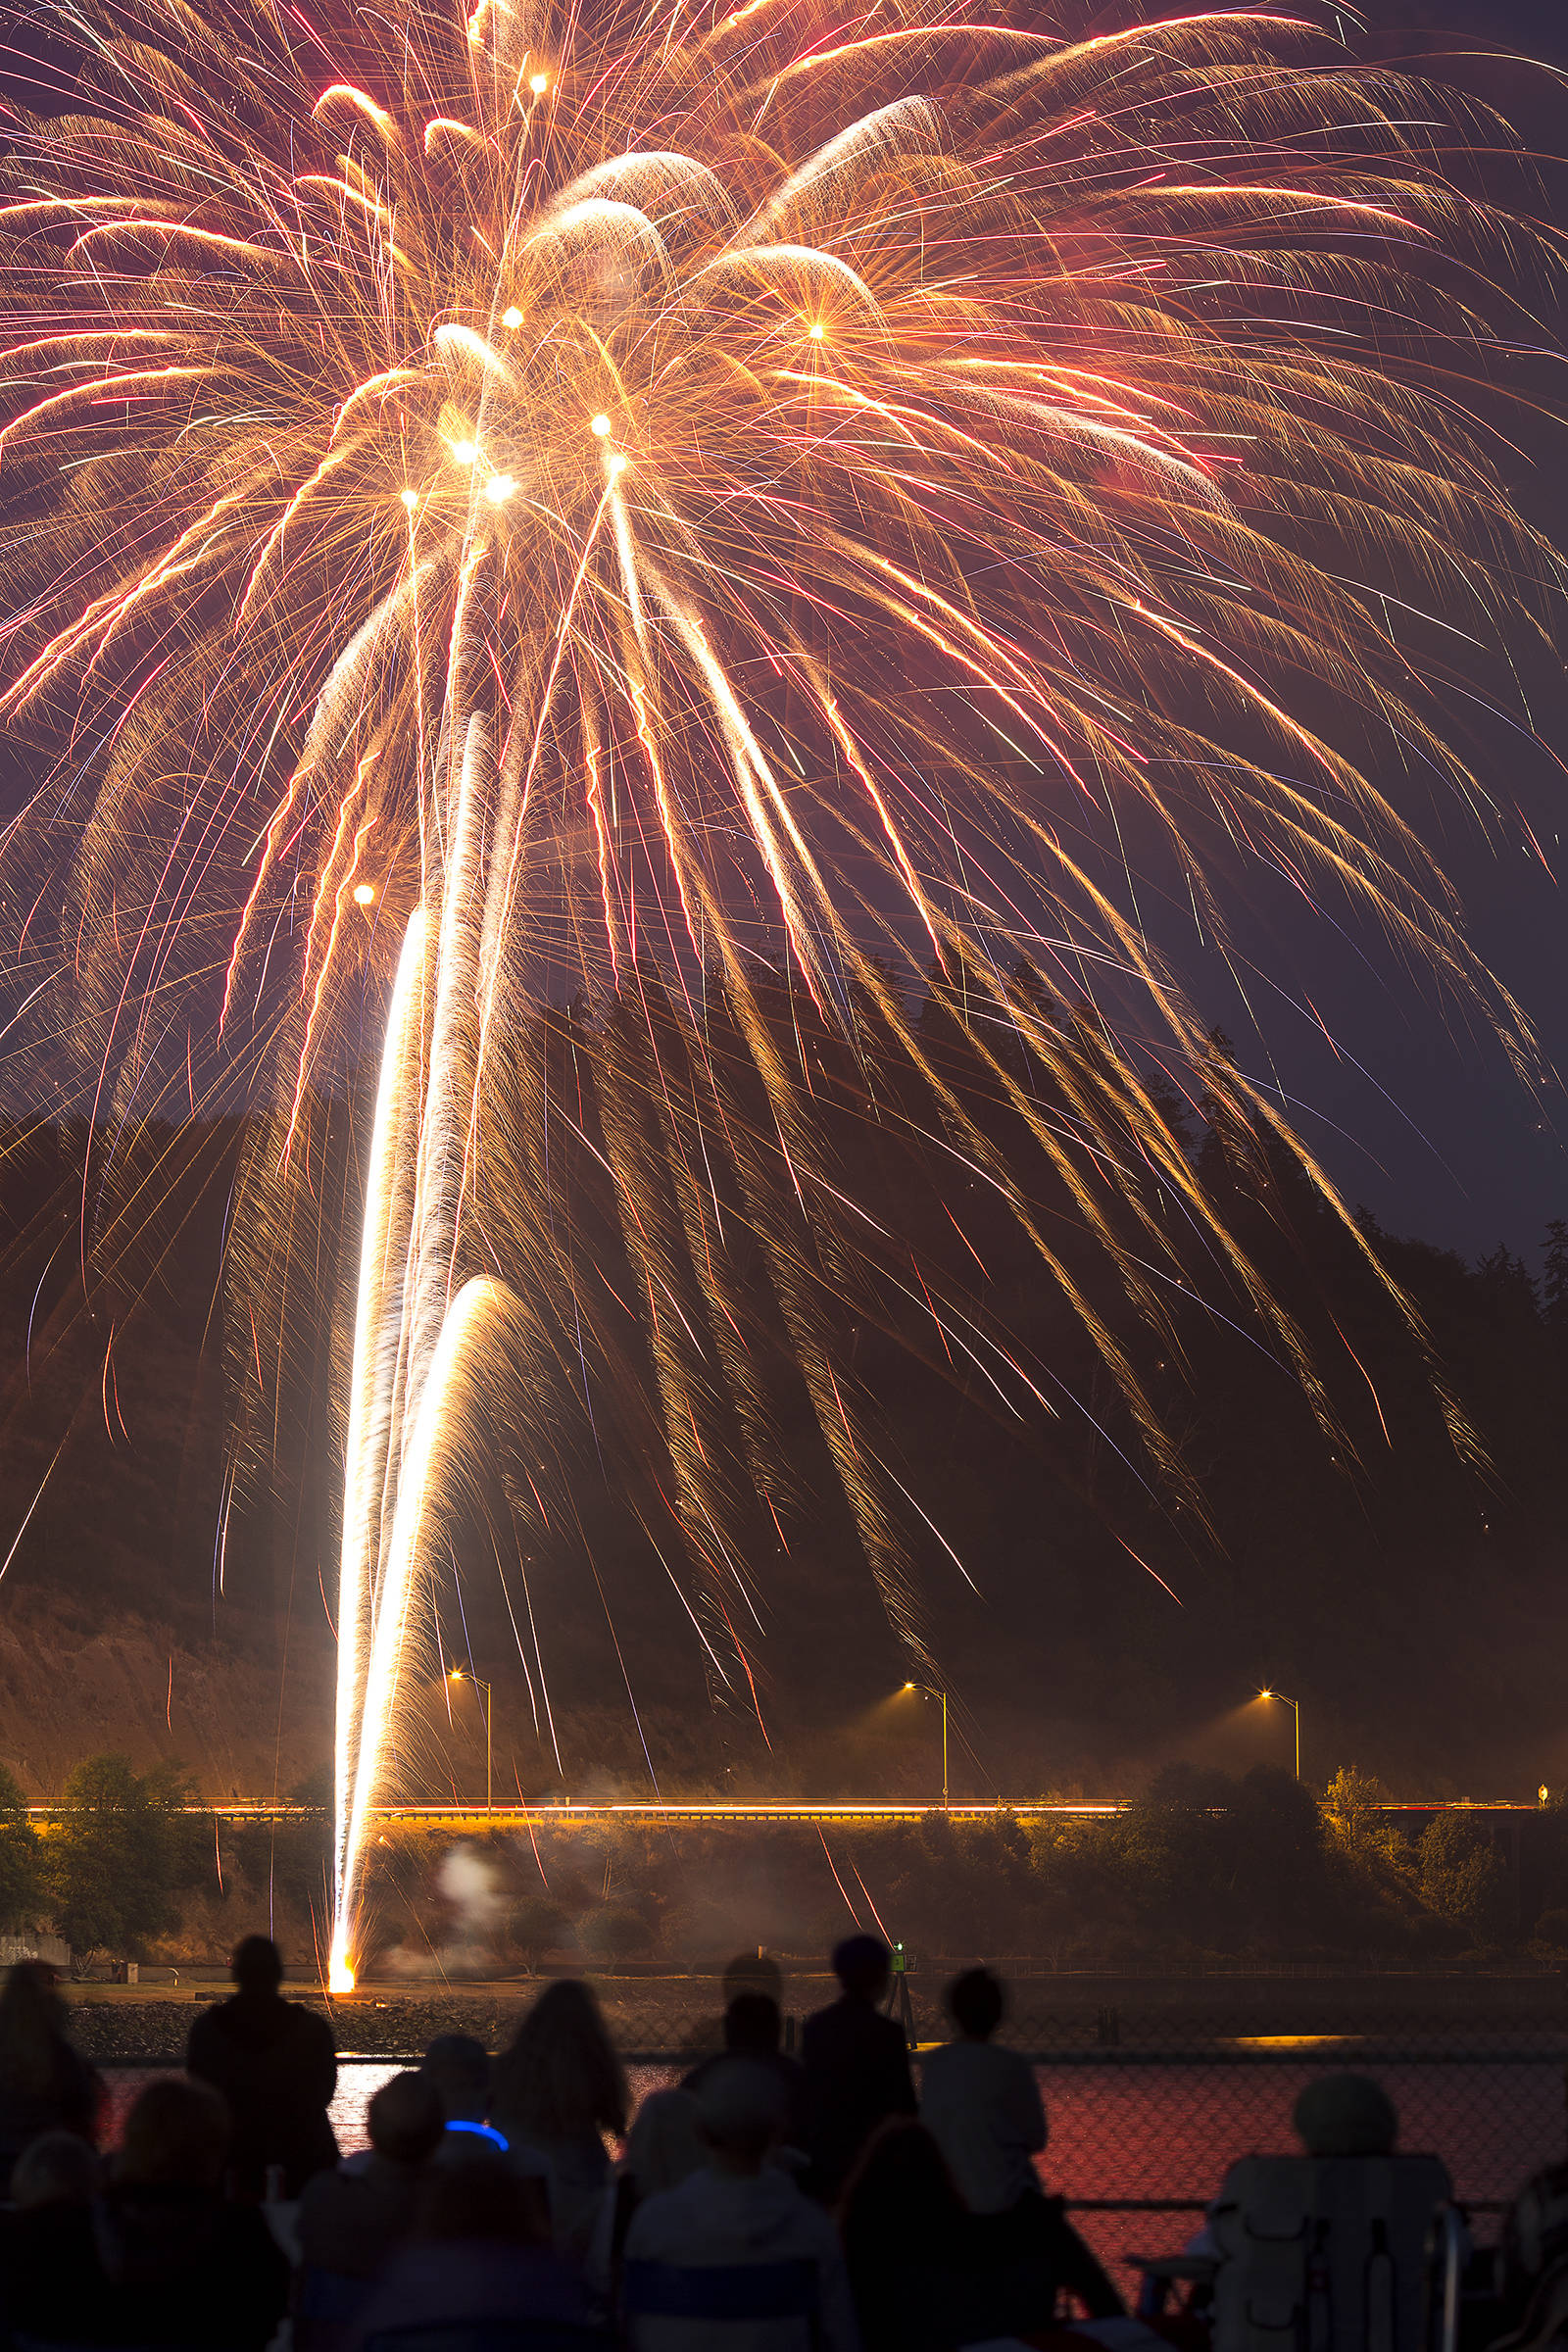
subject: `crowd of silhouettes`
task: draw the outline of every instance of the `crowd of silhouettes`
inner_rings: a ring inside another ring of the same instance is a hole
[[[184,2073],[147,2081],[114,2133],[102,2082],[73,2047],[51,1970],[24,1962],[0,1990],[0,2352],[937,2352],[1045,2338],[1063,2326],[1103,2344],[1190,2340],[1231,2242],[1253,2158],[1233,2167],[1200,2237],[1156,2275],[1135,2318],[1038,2176],[1049,2129],[1033,2065],[998,2040],[1005,2000],[996,1977],[974,1968],[947,1987],[954,2038],[922,2053],[918,2097],[904,2028],[888,2014],[889,1953],[874,1937],[854,1936],[832,1955],[841,1997],[806,2021],[799,2062],[784,2050],[780,1972],[760,1955],[727,1972],[721,2047],[637,2103],[590,1988],[564,1979],[546,1987],[496,2059],[472,2036],[445,2033],[369,2099],[367,2146],[340,2158],[329,2119],[337,2066],[325,2021],[285,1994],[276,1947],[250,1936],[234,1955],[235,1996],[195,2020]],[[1398,2119],[1374,2082],[1336,2076],[1303,2094],[1296,2124],[1310,2165],[1339,2157],[1392,2160]],[[1509,2244],[1515,2319],[1568,2268],[1568,2166],[1533,2182]],[[1407,2158],[1427,2207],[1451,2193],[1436,2159]],[[1167,2316],[1166,2290],[1179,2278],[1188,2303]]]

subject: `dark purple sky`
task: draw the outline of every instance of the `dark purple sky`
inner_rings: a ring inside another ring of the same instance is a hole
[[[1338,1061],[1296,1018],[1277,1010],[1265,1023],[1283,1084],[1321,1114],[1302,1123],[1341,1185],[1392,1227],[1475,1254],[1505,1242],[1533,1261],[1545,1219],[1568,1214],[1568,1094],[1559,1089],[1538,1103],[1521,1089],[1501,1055],[1471,1035],[1450,1040],[1443,1020],[1410,986],[1390,990],[1387,957],[1376,974],[1348,952],[1317,963],[1331,1028],[1368,1074]],[[1481,62],[1474,49],[1507,46],[1568,71],[1568,0],[1361,0],[1360,10],[1385,56],[1415,59],[1500,106],[1539,149],[1568,152],[1568,89],[1547,75]],[[1548,1059],[1568,1077],[1568,989],[1564,891],[1517,849],[1492,857],[1473,838],[1453,835],[1446,857],[1466,900],[1473,941],[1533,1020]],[[1568,778],[1500,728],[1478,757],[1500,800],[1516,797],[1568,890]],[[1539,474],[1518,484],[1522,505],[1562,541],[1568,530],[1568,437],[1547,421],[1538,455]],[[1232,1030],[1254,1076],[1269,1072],[1235,994],[1224,1005],[1225,976],[1187,973],[1206,1012]],[[1568,762],[1568,693],[1560,689],[1533,714],[1554,753]],[[1544,368],[1536,393],[1568,426],[1568,369]],[[1545,201],[1568,209],[1568,172],[1560,172]]]

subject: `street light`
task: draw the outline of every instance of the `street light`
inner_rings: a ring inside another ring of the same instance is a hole
[[[1292,1707],[1295,1721],[1295,1777],[1298,1782],[1300,1778],[1300,1727],[1298,1702],[1273,1689],[1264,1689],[1257,1693],[1263,1700],[1277,1700]]]
[[[461,1668],[453,1667],[448,1678],[452,1683],[471,1682],[477,1690],[484,1693],[484,1708],[486,1735],[487,1792],[486,1811],[493,1809],[492,1788],[492,1751],[491,1727],[492,1685],[471,1674],[466,1676]]]
[[[942,1801],[945,1809],[949,1803],[948,1692],[907,1680],[904,1687],[906,1691],[918,1690],[940,1701],[942,1709],[943,1737],[943,1773]]]

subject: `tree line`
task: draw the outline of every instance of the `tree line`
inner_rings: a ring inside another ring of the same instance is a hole
[[[1518,1872],[1488,1816],[1459,1810],[1437,1814],[1415,1835],[1389,1817],[1377,1780],[1352,1766],[1337,1771],[1320,1796],[1279,1768],[1259,1764],[1242,1776],[1177,1763],[1115,1818],[944,1819],[834,1831],[831,1842],[808,1828],[709,1826],[677,1833],[584,1823],[463,1841],[418,1829],[390,1832],[373,1931],[389,1969],[410,1949],[470,1974],[536,1970],[548,1955],[592,1967],[636,1960],[677,1968],[761,1943],[791,1953],[824,1952],[853,1923],[949,1956],[1029,1952],[1064,1965],[1162,1961],[1174,1968],[1252,1960],[1446,1963],[1513,1950],[1558,1966],[1568,1959],[1568,1811],[1559,1800],[1529,1818],[1529,1871]],[[123,1755],[98,1754],[75,1767],[41,1834],[12,1774],[0,1765],[0,1932],[52,1927],[80,1958],[221,1958],[243,1933],[278,1928],[298,1961],[322,1941],[326,1894],[327,1816],[220,1828],[177,1766],[136,1771]]]

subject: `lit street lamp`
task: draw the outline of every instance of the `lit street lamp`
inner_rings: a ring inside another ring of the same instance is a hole
[[[917,1690],[938,1700],[942,1708],[943,1741],[943,1768],[942,1800],[945,1809],[949,1804],[948,1696],[945,1690],[940,1690],[909,1681],[904,1687],[906,1691]]]
[[[1298,1782],[1300,1778],[1300,1727],[1298,1702],[1273,1689],[1264,1689],[1257,1694],[1263,1700],[1277,1700],[1292,1708],[1295,1721],[1295,1777]]]
[[[486,1761],[487,1783],[486,1811],[493,1810],[492,1788],[492,1752],[491,1730],[492,1685],[470,1674],[466,1676],[461,1668],[456,1667],[450,1671],[449,1680],[454,1683],[470,1682],[484,1694],[484,1711],[486,1734]]]

